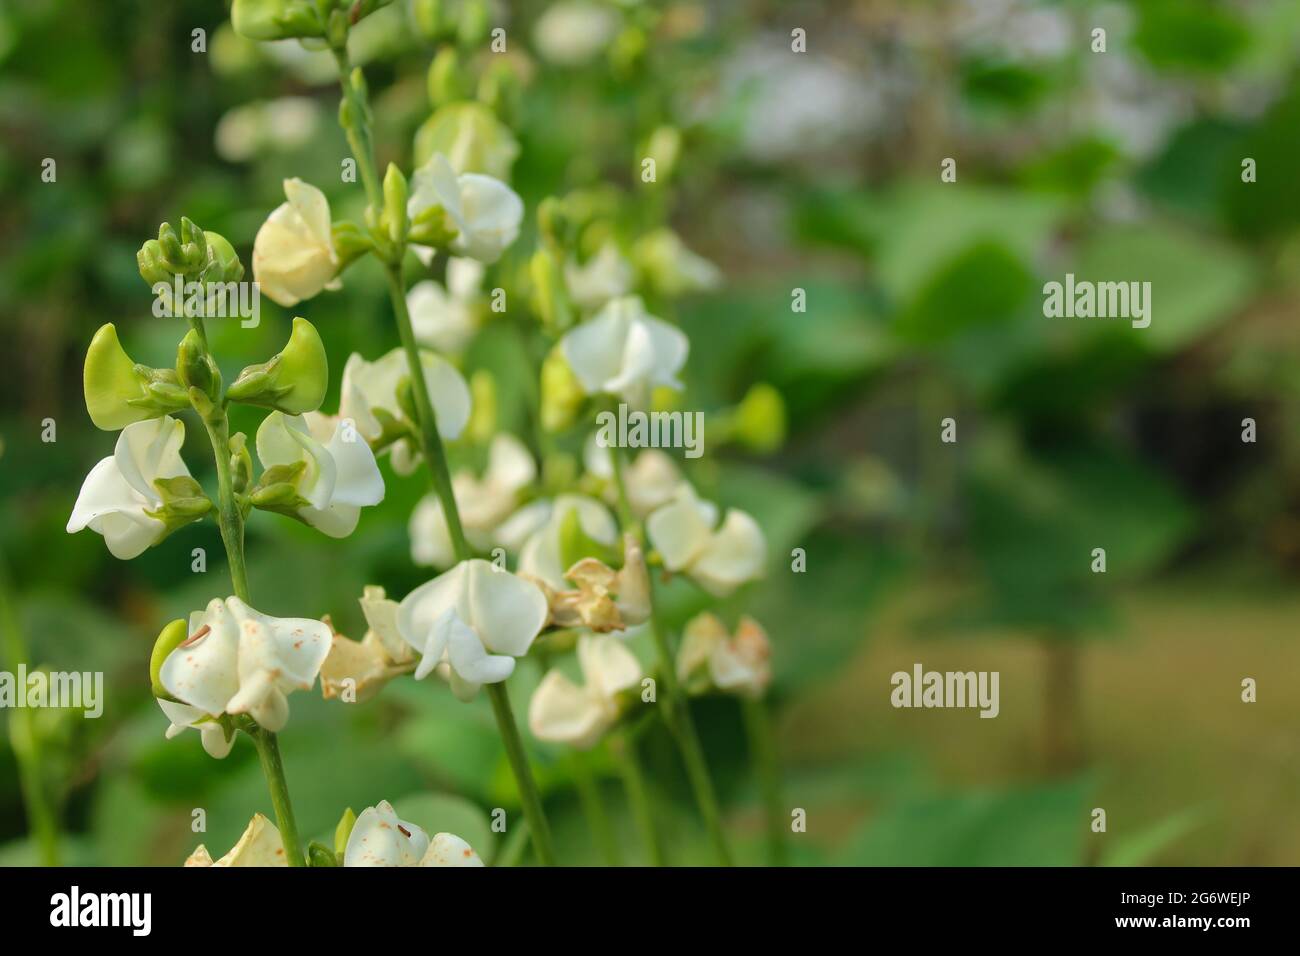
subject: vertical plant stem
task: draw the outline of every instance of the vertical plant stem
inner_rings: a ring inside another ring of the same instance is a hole
[[[247,576],[244,547],[244,516],[234,490],[229,439],[229,424],[223,396],[207,416],[200,414],[212,445],[218,481],[218,523],[227,558],[232,585],[236,597],[248,604],[252,603]],[[255,725],[250,733],[257,748],[270,793],[279,831],[289,866],[305,866],[276,735]],[[205,353],[211,357],[203,322],[200,316],[190,316],[189,322],[199,335]]]
[[[534,849],[540,862],[546,866],[555,866],[555,859],[548,822],[543,811],[540,798],[517,727],[504,682],[485,685],[519,790],[525,816],[528,822]]]
[[[38,736],[30,710],[21,707],[13,709],[9,716],[9,735],[16,762],[21,795],[29,829],[34,839],[41,865],[48,867],[59,866],[59,824],[53,797],[47,790],[42,761],[42,743]],[[3,632],[4,663],[15,674],[21,666],[30,663],[29,653],[19,628],[16,613],[11,602],[7,569],[0,555],[0,628]]]
[[[608,865],[616,867],[624,866],[617,840],[606,812],[598,780],[594,777],[587,752],[577,752],[572,755],[575,783],[587,822],[594,840]]]
[[[665,857],[635,740],[630,733],[625,731],[610,738],[610,747],[618,766],[631,810],[651,865],[658,867],[665,866]]]
[[[697,806],[703,819],[719,865],[732,866],[732,856],[723,828],[720,808],[704,754],[687,702],[676,677],[674,655],[666,633],[655,613],[652,585],[651,613],[647,626],[653,638],[658,657],[660,678],[665,690],[666,703],[664,709],[665,720],[676,741],[684,763]],[[644,542],[643,530],[635,520],[630,507],[624,476],[624,454],[622,449],[610,448],[612,471],[618,498],[619,520],[624,529],[633,531]]]
[[[763,699],[746,695],[741,699],[750,752],[757,766],[767,825],[770,863],[775,866],[788,866],[788,856],[786,842],[786,812],[781,792],[779,762],[769,713]]]
[[[399,250],[397,260],[384,263],[394,316],[409,369],[418,424],[421,450],[429,466],[432,486],[441,503],[458,562],[474,556],[465,536],[452,488],[445,450],[440,437],[406,303]],[[555,865],[549,829],[504,686],[492,683],[487,689],[518,787],[538,858],[546,865]],[[369,203],[376,211],[382,207],[383,197],[374,156],[368,105],[353,80],[346,45],[333,49],[345,106],[340,112],[340,119],[357,164]]]
[[[252,730],[250,734],[256,747],[264,774],[267,780],[279,831],[289,866],[302,867],[306,865],[304,860],[276,735],[259,726]]]

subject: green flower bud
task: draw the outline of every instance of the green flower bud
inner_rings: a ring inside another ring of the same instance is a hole
[[[417,29],[422,38],[429,42],[436,42],[447,37],[453,25],[444,7],[443,0],[414,0],[412,9]]]
[[[339,259],[339,268],[340,272],[357,259],[372,250],[374,245],[372,241],[358,225],[349,221],[340,221],[332,225],[332,241],[335,252]]]
[[[208,264],[208,251],[204,232],[186,217],[182,217],[181,224],[180,240],[182,244],[182,257],[186,273],[198,272]]]
[[[187,475],[155,479],[153,484],[163,502],[162,507],[145,512],[150,516],[164,522],[168,534],[208,514],[213,506],[196,480]]]
[[[435,55],[429,66],[426,78],[427,89],[430,105],[436,109],[467,98],[469,91],[460,62],[459,54],[454,47],[448,45],[441,48]],[[417,146],[417,163],[422,164],[419,151]]]
[[[407,204],[409,192],[406,178],[395,164],[390,163],[386,171],[383,182],[384,212],[384,220],[389,238],[392,243],[399,245],[405,241],[409,225],[407,214]]]
[[[197,399],[196,392],[208,400],[195,405],[202,415],[211,409],[206,406],[219,400],[221,381],[220,373],[207,351],[196,329],[191,329],[182,340],[178,348],[176,372],[180,383],[188,389],[192,403]]]
[[[560,259],[556,252],[548,246],[544,245],[536,250],[529,263],[529,273],[532,284],[531,298],[534,310],[540,317],[544,327],[553,334],[560,334],[569,328],[574,322],[573,310],[568,295]]]
[[[491,27],[491,13],[485,0],[462,0],[458,25],[458,39],[461,46],[468,48],[477,47],[485,42]]]
[[[244,275],[244,268],[231,243],[217,232],[203,232],[207,253],[205,265],[201,273],[201,279],[205,282],[238,282]]]
[[[295,316],[289,341],[279,353],[267,362],[244,368],[227,390],[227,398],[232,401],[272,408],[293,416],[319,409],[328,385],[328,362],[323,344],[315,327],[305,319]]]
[[[188,638],[188,626],[186,620],[178,619],[172,621],[162,629],[152,649],[150,660],[150,674],[152,694],[156,697],[174,701],[172,696],[161,683],[160,676],[161,667],[170,653]]]
[[[253,465],[250,452],[247,447],[247,436],[242,432],[238,432],[231,436],[228,443],[231,451],[231,460],[232,482],[233,488],[236,493],[244,493],[252,483]]]
[[[334,852],[318,841],[310,841],[308,849],[308,859],[310,867],[336,867],[340,865],[338,858]]]
[[[562,517],[560,524],[560,553],[563,566],[566,570],[584,558],[593,556],[611,568],[620,568],[624,559],[617,548],[600,543],[589,536],[582,527],[577,509],[570,508]]]
[[[349,807],[344,812],[335,830],[334,845],[336,854],[340,857],[344,854],[349,838],[356,822],[356,816],[353,810]]]
[[[473,373],[469,382],[471,397],[471,415],[465,431],[471,440],[478,443],[488,443],[496,431],[497,409],[497,396],[495,380],[490,371],[486,369],[479,369]]]
[[[765,383],[757,383],[751,387],[734,411],[732,422],[732,434],[735,440],[747,448],[759,454],[769,454],[780,448],[786,437],[786,412],[782,395],[772,386]]]
[[[137,253],[137,260],[139,272],[141,276],[151,288],[161,282],[170,284],[172,276],[163,263],[165,259],[160,242],[154,238],[145,242]]]
[[[585,394],[579,382],[558,347],[552,349],[544,361],[541,372],[541,419],[544,429],[553,432],[563,430],[573,423],[585,401]]]
[[[162,259],[164,267],[173,274],[183,272],[183,260],[184,254],[182,244],[177,234],[169,222],[160,223],[158,238],[159,246],[162,252]]]
[[[319,37],[324,35],[324,27],[316,13],[315,6],[310,0],[234,0],[231,12],[231,22],[236,32],[250,39],[268,41],[299,37]]]
[[[114,325],[110,323],[102,326],[93,337],[87,353],[83,376],[83,384],[86,407],[94,425],[102,430],[115,431],[133,423],[159,417],[166,410],[149,401],[148,370],[135,364],[121,346]],[[143,376],[137,369],[145,370]]]
[[[640,156],[654,158],[657,179],[661,182],[668,180],[676,168],[682,146],[682,137],[680,131],[674,127],[665,125],[655,128],[643,146]]]

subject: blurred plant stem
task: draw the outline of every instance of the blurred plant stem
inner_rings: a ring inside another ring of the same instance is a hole
[[[595,777],[592,770],[589,752],[575,751],[571,756],[575,784],[587,823],[595,842],[608,865],[618,867],[624,865],[616,838],[611,826],[600,791],[599,781]]]
[[[779,760],[771,721],[767,705],[763,698],[744,695],[742,699],[742,708],[750,752],[756,764],[765,809],[770,861],[773,866],[787,866],[789,861],[785,837],[787,817],[781,790]]]
[[[457,561],[470,560],[474,555],[466,540],[452,488],[445,450],[441,440],[407,306],[401,267],[401,248],[393,261],[384,263],[395,320],[410,372],[413,400],[418,421],[421,450],[429,466],[433,489],[442,505]],[[517,785],[538,858],[546,866],[555,864],[550,832],[504,684],[490,684],[486,687]],[[370,206],[376,213],[383,208],[383,196],[376,170],[368,108],[358,69],[353,75],[345,43],[333,49],[345,106],[338,115],[356,161]]]
[[[615,734],[610,738],[609,745],[619,770],[631,810],[651,865],[658,867],[665,865],[665,858],[653,810],[634,736],[628,729]]]
[[[654,584],[652,580],[650,617],[646,622],[658,654],[660,675],[665,691],[664,719],[677,744],[685,765],[692,790],[719,863],[724,866],[732,866],[732,857],[723,828],[720,808],[704,754],[686,699],[677,681],[673,652],[666,633],[655,613]],[[610,448],[610,455],[618,505],[619,520],[624,532],[635,534],[645,548],[644,531],[631,512],[624,475],[625,454],[622,448]]]
[[[206,415],[197,409],[209,436],[214,455],[218,482],[218,521],[235,596],[252,607],[247,577],[244,548],[244,514],[234,490],[225,395]],[[289,866],[306,866],[298,835],[276,735],[249,721],[252,726],[245,728],[256,745],[270,793],[279,831]],[[206,358],[212,360],[202,316],[188,316],[188,322],[197,334]]]
[[[14,752],[21,792],[29,829],[34,838],[41,866],[59,866],[59,849],[60,829],[53,795],[47,792],[42,756],[42,746],[31,711],[24,707],[14,707],[8,715],[10,744]],[[28,650],[19,628],[16,612],[11,600],[7,565],[0,553],[0,628],[3,632],[4,661],[8,670],[16,674],[20,667],[31,663]]]
[[[1076,640],[1067,634],[1052,634],[1043,640],[1046,657],[1044,689],[1044,744],[1047,766],[1051,772],[1065,773],[1078,768],[1081,758],[1080,725],[1080,648]]]

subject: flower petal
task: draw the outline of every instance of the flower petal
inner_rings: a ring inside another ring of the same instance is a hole
[[[484,867],[483,862],[466,841],[450,833],[441,832],[434,835],[418,865],[422,867]]]
[[[382,801],[374,807],[368,808],[357,817],[344,852],[344,867],[416,866],[428,849],[430,841],[426,831],[414,824],[399,819],[388,801]]]

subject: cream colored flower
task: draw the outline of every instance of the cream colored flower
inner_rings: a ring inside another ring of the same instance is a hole
[[[717,505],[697,498],[693,490],[686,486],[672,502],[657,509],[646,520],[647,535],[668,570],[687,574],[709,593],[719,597],[728,595],[741,585],[762,575],[766,559],[766,544],[762,531],[752,516],[737,509],[730,509],[719,527]]]
[[[494,263],[517,238],[524,211],[523,201],[509,186],[492,177],[476,173],[457,174],[443,154],[435,154],[412,175],[408,216],[414,220],[427,209],[439,205],[458,231],[450,246],[453,253],[475,259],[485,264]]]
[[[643,519],[657,508],[672,501],[686,483],[681,471],[671,455],[659,449],[651,448],[640,451],[624,469],[623,478],[630,508],[636,518]],[[589,473],[605,481],[604,497],[611,504],[617,503],[617,489],[614,483],[610,448],[601,445],[594,432],[586,442],[584,449],[584,464]]]
[[[562,552],[561,534],[565,517],[571,511],[576,511],[580,528],[586,536],[601,544],[614,545],[618,535],[617,523],[607,507],[599,501],[588,496],[564,494],[552,500],[542,499],[532,502],[520,509],[497,528],[495,537],[508,551],[519,552],[518,572],[544,582],[553,590],[565,589],[565,563]]]
[[[550,670],[538,686],[530,702],[529,724],[534,736],[541,740],[564,743],[583,749],[592,747],[617,720],[623,708],[622,695],[640,682],[643,672],[637,658],[613,635],[584,635],[578,639],[577,655],[583,676],[583,685],[577,685],[559,670]]]
[[[453,257],[448,262],[445,288],[434,280],[426,280],[416,284],[407,292],[407,304],[416,341],[421,345],[443,353],[461,354],[477,331],[479,322],[478,309],[484,266],[474,259]]]
[[[756,697],[761,695],[771,682],[771,646],[765,631],[755,620],[747,616],[742,617],[733,637],[716,616],[706,612],[691,619],[684,629],[676,667],[679,680],[689,692],[698,693],[713,687],[722,690]]]
[[[650,583],[648,571],[642,549],[633,534],[624,534],[624,564],[617,572],[595,557],[582,558],[565,572],[564,577],[577,587],[572,590],[554,590],[544,582],[538,581],[547,597],[550,610],[550,623],[561,628],[583,627],[598,632],[620,631],[642,624],[649,618],[651,606]]]
[[[653,389],[662,386],[679,389],[683,386],[677,377],[687,358],[689,342],[685,334],[674,326],[647,313],[640,297],[627,296],[610,301],[593,318],[574,327],[561,339],[559,346],[567,363],[587,394],[607,394],[619,397],[635,408],[645,409]]]
[[[344,852],[344,867],[427,867],[442,866],[480,867],[484,864],[471,847],[462,839],[450,833],[438,833],[431,839],[421,827],[398,818],[390,803],[382,801],[375,806],[366,809],[357,817]]]
[[[282,306],[289,307],[314,296],[333,284],[340,263],[333,246],[329,202],[319,189],[297,178],[284,180],[284,188],[287,200],[272,212],[255,237],[252,261],[254,278],[263,293]]]
[[[259,812],[253,818],[235,846],[215,863],[204,845],[200,844],[185,862],[185,867],[276,867],[288,865],[281,837],[275,826]]]

